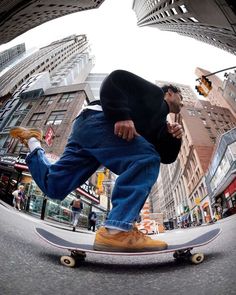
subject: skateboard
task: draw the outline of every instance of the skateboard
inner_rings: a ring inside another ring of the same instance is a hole
[[[194,264],[200,264],[204,259],[204,253],[198,253],[192,254],[191,250],[198,247],[203,246],[211,242],[219,236],[221,232],[219,228],[211,230],[203,234],[192,240],[182,244],[169,245],[167,249],[158,251],[140,252],[117,252],[99,251],[93,250],[93,244],[83,244],[75,243],[65,240],[50,232],[44,229],[40,228],[36,228],[37,235],[45,241],[54,246],[62,249],[66,249],[70,251],[70,256],[61,256],[60,261],[62,264],[68,267],[72,267],[77,266],[84,261],[86,257],[86,253],[100,254],[105,255],[128,256],[136,256],[155,255],[167,253],[173,253],[174,260],[181,261],[188,261]]]

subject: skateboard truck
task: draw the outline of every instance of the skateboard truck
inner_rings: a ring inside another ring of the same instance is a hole
[[[202,253],[198,253],[192,254],[190,251],[194,248],[187,248],[189,249],[178,250],[174,252],[173,257],[177,260],[175,261],[180,262],[184,260],[185,260],[189,261],[194,264],[200,264],[204,259],[204,254]]]

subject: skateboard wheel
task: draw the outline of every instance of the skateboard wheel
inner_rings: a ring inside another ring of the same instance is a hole
[[[204,254],[202,253],[196,253],[198,254],[194,254],[190,257],[190,261],[194,264],[200,264],[204,259]]]
[[[73,257],[69,256],[61,256],[60,260],[61,264],[63,264],[65,266],[70,267],[74,267],[76,263],[75,259]]]

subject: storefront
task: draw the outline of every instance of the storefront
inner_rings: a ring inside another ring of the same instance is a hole
[[[0,198],[7,203],[11,205],[12,205],[12,202],[13,198],[12,193],[17,187],[17,185],[21,176],[21,173],[20,173],[14,169],[14,166],[16,162],[18,157],[14,155],[10,154],[6,154],[2,156],[0,156]]]
[[[226,202],[226,205],[227,211],[226,211],[223,213],[228,216],[223,216],[226,217],[236,213],[236,177],[225,190],[224,193],[225,198]]]
[[[71,223],[71,207],[70,205],[73,199],[79,194],[84,205],[80,217],[79,222],[79,226],[87,227],[87,218],[91,210],[96,211],[98,218],[98,224],[105,220],[106,212],[106,208],[100,207],[100,196],[96,194],[95,187],[87,182],[73,192],[68,195],[65,199],[61,201],[57,200],[53,200],[44,195],[32,178],[27,166],[25,162],[26,154],[20,154],[15,163],[14,167],[18,172],[21,176],[20,183],[25,186],[25,192],[27,196],[27,200],[25,206],[26,210],[31,214],[36,215],[43,219],[47,219],[63,223]],[[47,154],[47,158],[52,162],[54,162],[59,158],[52,154]]]

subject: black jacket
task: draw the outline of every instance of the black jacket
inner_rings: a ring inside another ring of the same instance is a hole
[[[169,112],[169,108],[168,105],[164,99],[164,94],[161,88],[146,80],[129,72],[122,70],[116,70],[106,77],[102,85],[100,91],[100,98],[105,117],[109,120],[114,122],[125,120],[133,120],[137,132],[141,135],[148,141],[153,144],[160,155],[162,163],[168,164],[175,161],[179,152],[181,145],[181,140],[173,137],[167,130],[166,118]]]

